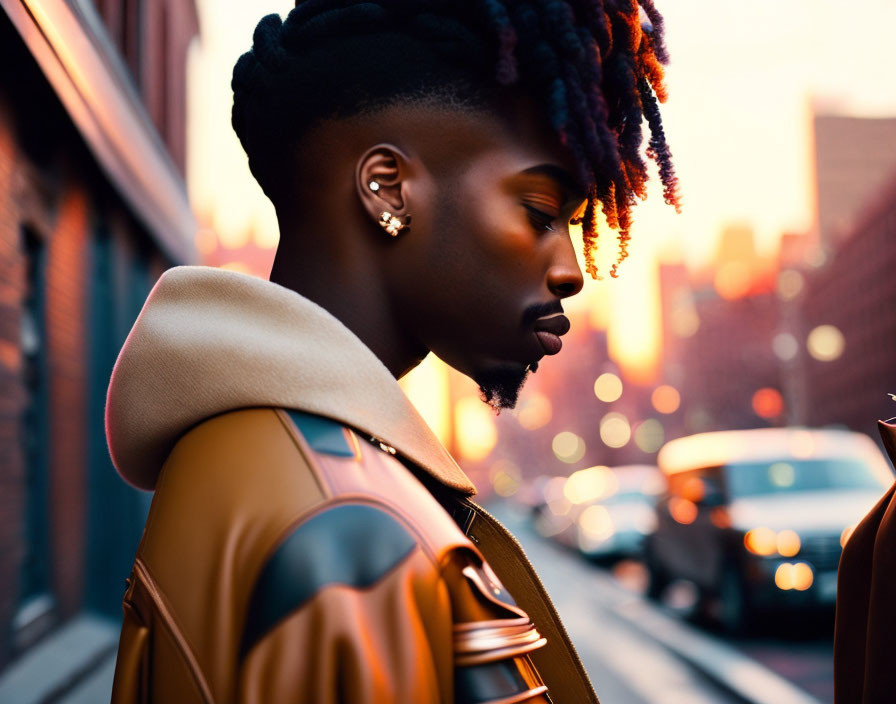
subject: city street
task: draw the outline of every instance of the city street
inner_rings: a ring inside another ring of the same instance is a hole
[[[666,606],[658,607],[643,597],[644,571],[638,563],[626,562],[611,570],[593,566],[569,550],[538,535],[517,504],[504,502],[489,504],[489,509],[518,537],[552,597],[588,672],[603,704],[656,704],[749,702],[775,704],[833,702],[830,624],[800,623],[802,633],[808,629],[811,636],[784,638],[779,629],[761,627],[755,636],[734,642],[726,638],[710,625],[697,625],[689,620],[689,595],[683,586],[668,593]]]

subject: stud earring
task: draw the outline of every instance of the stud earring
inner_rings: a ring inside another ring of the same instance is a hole
[[[375,193],[379,191],[381,186],[380,186],[379,182],[375,181],[371,181],[369,184],[369,189]]]
[[[383,211],[380,216],[379,225],[393,237],[397,237],[399,233],[410,225],[411,221],[411,215],[406,215],[402,218],[397,217],[386,211]]]

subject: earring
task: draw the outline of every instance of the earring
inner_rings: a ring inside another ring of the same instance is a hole
[[[371,181],[369,184],[369,189],[375,193],[379,191],[381,186],[379,182],[375,181]]]
[[[400,232],[411,224],[411,215],[406,215],[402,218],[397,217],[386,211],[383,211],[380,216],[379,225],[392,236],[397,237]]]

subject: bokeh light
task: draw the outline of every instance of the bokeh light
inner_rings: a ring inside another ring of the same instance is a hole
[[[599,505],[592,505],[585,508],[578,520],[582,538],[581,547],[587,549],[590,544],[597,543],[605,540],[614,534],[615,530],[612,519],[606,507]]]
[[[721,265],[714,276],[714,286],[719,296],[726,300],[734,300],[745,296],[749,291],[752,284],[752,273],[749,266],[745,263],[740,261],[731,261]]]
[[[604,402],[610,403],[619,399],[623,392],[623,385],[621,379],[615,374],[608,372],[600,375],[594,385],[594,392],[597,398]]]
[[[508,459],[501,459],[494,463],[489,469],[489,479],[496,494],[503,497],[510,497],[517,493],[521,484],[521,473],[519,468],[515,463]]]
[[[669,510],[670,514],[675,521],[681,524],[686,525],[693,523],[697,516],[698,512],[697,506],[691,501],[678,497],[673,497],[669,503]]]
[[[744,540],[745,547],[751,552],[758,555],[767,556],[774,554],[777,549],[777,536],[774,530],[767,527],[758,527],[748,531],[745,535]]]
[[[560,461],[571,464],[580,461],[585,454],[586,448],[583,438],[569,431],[564,431],[556,435],[552,442],[552,449],[555,455]]]
[[[795,556],[799,553],[801,546],[801,541],[798,535],[795,531],[787,529],[780,531],[777,535],[776,544],[778,553],[785,557],[791,557]]]
[[[615,412],[610,412],[603,417],[600,423],[600,436],[602,440],[608,447],[615,448],[620,448],[625,446],[631,438],[631,428],[628,420],[623,414]]]
[[[553,408],[550,399],[545,395],[539,392],[535,392],[522,399],[520,405],[517,416],[517,420],[522,427],[527,430],[536,430],[545,426],[551,420],[553,413]]]
[[[789,301],[794,299],[802,292],[805,282],[804,276],[799,271],[792,269],[785,269],[779,273],[777,283],[777,292],[780,299],[785,301]]]
[[[845,345],[845,339],[841,331],[833,325],[822,325],[813,329],[809,334],[807,340],[807,349],[813,358],[820,361],[833,361],[842,356]]]
[[[477,461],[485,458],[495,446],[498,438],[493,416],[488,406],[475,397],[467,397],[459,399],[455,406],[455,428],[457,435],[457,445],[461,455],[468,460]]]
[[[652,404],[657,411],[664,414],[671,414],[678,410],[680,406],[681,400],[678,390],[669,385],[661,385],[654,390],[651,396],[651,400]]]
[[[752,407],[755,413],[760,417],[766,419],[771,419],[779,417],[782,414],[784,405],[782,395],[775,389],[766,387],[758,390],[753,394],[752,401]]]
[[[618,486],[618,480],[611,470],[604,466],[597,466],[573,472],[569,477],[564,486],[564,496],[573,504],[589,503],[615,492]]]
[[[795,469],[792,464],[785,462],[776,462],[771,465],[768,470],[768,476],[771,483],[775,486],[781,488],[788,488],[793,485],[795,478]]]
[[[777,334],[773,339],[772,344],[773,352],[777,358],[783,361],[789,361],[795,358],[799,351],[799,344],[795,336],[790,333],[785,332]]]
[[[634,432],[634,442],[639,449],[646,453],[655,453],[661,448],[665,441],[665,432],[662,423],[656,419],[651,418],[644,421],[637,426]]]

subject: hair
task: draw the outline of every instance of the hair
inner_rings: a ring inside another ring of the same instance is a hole
[[[642,152],[644,120],[651,134],[644,154],[657,163],[665,202],[680,210],[677,182],[658,104],[666,100],[663,65],[668,62],[662,17],[650,0],[300,0],[284,21],[277,15],[264,16],[255,29],[252,49],[240,57],[233,70],[233,126],[248,156],[251,171],[269,197],[276,202],[279,187],[288,181],[282,154],[318,122],[372,112],[391,104],[432,98],[473,106],[487,105],[500,87],[516,87],[542,100],[554,131],[575,158],[578,178],[588,193],[585,209],[573,222],[582,225],[586,272],[600,279],[595,262],[598,207],[617,234],[621,251],[609,274],[614,277],[628,251],[633,205],[646,197],[647,167]]]

